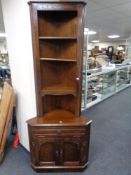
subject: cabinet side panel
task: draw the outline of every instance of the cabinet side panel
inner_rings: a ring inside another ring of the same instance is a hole
[[[81,99],[82,83],[82,72],[83,56],[83,52],[84,36],[84,13],[85,15],[84,10],[84,6],[83,4],[79,4],[77,8],[78,10],[78,28],[77,33],[78,31],[77,36],[78,40],[77,41],[77,58],[78,62],[77,67],[78,65],[77,71],[78,69],[77,75],[78,79],[77,80],[77,87],[78,85],[77,89],[78,93],[77,99],[76,110],[76,116],[80,116],[81,106]]]
[[[31,20],[32,36],[33,51],[34,63],[34,67],[35,83],[36,94],[37,110],[37,115],[42,115],[42,108],[40,94],[40,89],[41,85],[40,78],[41,77],[40,72],[40,68],[39,53],[39,49],[38,34],[38,18],[37,9],[35,5],[34,7],[32,3],[30,6],[30,14]]]

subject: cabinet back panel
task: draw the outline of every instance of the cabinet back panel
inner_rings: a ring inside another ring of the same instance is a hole
[[[66,62],[66,63],[54,61],[41,61],[41,75],[42,89],[47,87],[54,86],[61,86],[72,87],[76,88],[76,75],[77,65],[76,63],[72,63]]]
[[[77,11],[42,11],[44,12],[40,11],[38,13],[38,20],[39,32],[39,36],[63,36],[67,37],[74,36],[75,38],[77,31],[76,32],[77,25]]]
[[[75,106],[76,102],[75,104],[76,98],[74,96],[70,95],[64,95],[56,96],[46,95],[48,96],[44,96],[43,99],[43,112],[44,114],[50,112],[54,110],[66,110],[70,112],[75,113]]]
[[[76,60],[77,55],[77,51],[76,40],[59,40],[55,39],[57,40],[41,40],[40,43],[40,57],[43,58],[59,58],[72,59]]]

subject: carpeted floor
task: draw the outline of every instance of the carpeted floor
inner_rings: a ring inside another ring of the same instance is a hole
[[[93,120],[91,133],[90,156],[90,162],[89,166],[85,171],[76,173],[71,172],[57,173],[42,173],[48,175],[52,174],[57,175],[61,174],[66,175],[71,175],[75,174],[80,175],[131,175],[131,87],[125,90],[91,108],[84,112],[84,114]],[[18,149],[14,149],[10,146],[11,144],[11,137],[7,143],[7,151],[5,159],[2,165],[0,165],[0,175],[30,175],[43,174],[41,173],[36,173],[32,170],[30,166],[30,162],[29,153],[21,147]]]

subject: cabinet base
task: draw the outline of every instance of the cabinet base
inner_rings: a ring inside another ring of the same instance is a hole
[[[79,166],[37,166],[33,164],[31,164],[32,168],[37,172],[48,172],[46,171],[51,172],[55,172],[58,171],[56,172],[61,171],[59,172],[66,171],[74,171],[72,172],[77,171],[81,171],[85,170],[88,166],[88,161],[86,164]]]

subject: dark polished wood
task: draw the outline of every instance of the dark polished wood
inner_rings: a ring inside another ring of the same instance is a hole
[[[43,117],[38,117],[28,120],[30,144],[31,153],[32,167],[36,170],[47,170],[49,171],[53,169],[56,170],[56,169],[71,170],[80,170],[84,168],[88,165],[88,161],[90,133],[90,126],[91,122],[88,118],[84,117],[75,117],[69,113],[65,111],[54,111],[53,114],[53,120],[52,118],[52,114],[50,113]],[[61,115],[57,114],[61,113]]]
[[[82,170],[87,166],[88,162],[90,130],[91,121],[87,118],[80,116],[81,102],[81,93],[83,46],[84,24],[84,11],[85,3],[81,1],[36,1],[38,0],[29,2],[31,15],[32,35],[33,41],[34,63],[36,93],[37,109],[37,117],[27,121],[28,125],[32,167],[36,170],[46,170],[50,171],[59,170]]]
[[[45,97],[48,95],[66,95],[65,102],[63,102],[67,107],[73,111],[75,116],[80,116],[81,100],[81,94],[82,68],[83,46],[83,41],[84,19],[84,9],[85,3],[81,1],[74,2],[68,1],[70,2],[46,1],[41,2],[36,1],[32,1],[28,4],[30,4],[31,18],[32,31],[33,45],[34,57],[35,79],[36,92],[37,106],[37,114],[42,117],[45,112],[44,105],[48,106],[48,99],[50,99],[50,103],[53,104],[51,101],[51,97]],[[52,94],[48,91],[54,87],[57,87],[56,91]],[[70,95],[70,94],[76,95],[70,102]],[[65,93],[61,91],[61,87],[65,87]],[[52,97],[53,102],[55,97]],[[73,105],[71,104],[73,100]]]

